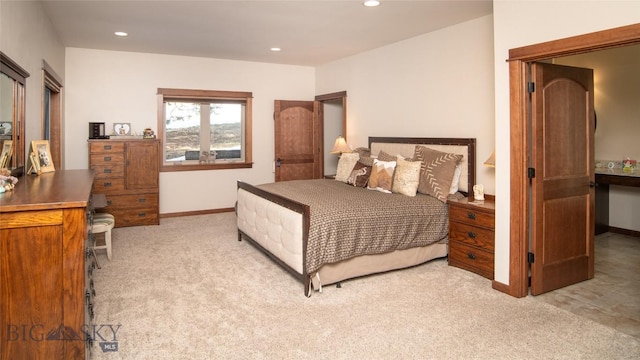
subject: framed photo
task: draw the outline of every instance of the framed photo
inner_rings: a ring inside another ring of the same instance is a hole
[[[113,127],[114,134],[119,135],[131,135],[131,124],[129,123],[115,123],[114,122]]]
[[[31,165],[29,169],[28,173],[35,173],[39,175],[41,174],[40,163],[40,162],[35,152],[31,151],[29,158]]]
[[[5,140],[2,144],[2,150],[0,154],[0,168],[7,168],[10,163],[10,161],[12,154],[13,149],[12,144],[12,140]]]
[[[0,122],[0,135],[12,135],[12,122]]]
[[[40,166],[41,172],[49,172],[56,171],[52,160],[49,142],[48,140],[33,140],[32,143],[32,150],[35,154],[37,158],[39,166]]]

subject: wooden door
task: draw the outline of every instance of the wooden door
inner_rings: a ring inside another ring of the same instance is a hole
[[[157,189],[159,181],[158,176],[158,170],[159,166],[158,161],[159,145],[158,140],[143,140],[139,141],[131,141],[126,143],[125,164],[126,179],[125,184],[127,190],[144,189]]]
[[[532,140],[531,163],[535,173],[530,175],[532,187],[532,243],[533,261],[531,265],[531,294],[536,295],[594,277],[594,169],[594,151],[593,70],[542,63],[534,63],[531,71],[534,87],[532,95]]]
[[[275,132],[275,182],[282,181],[308,179],[317,179],[322,177],[322,135],[320,102],[316,101],[297,101],[275,100],[274,108]]]

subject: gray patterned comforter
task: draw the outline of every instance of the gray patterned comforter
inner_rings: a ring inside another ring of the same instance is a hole
[[[386,253],[395,250],[428,245],[447,238],[448,230],[448,208],[446,204],[430,196],[421,194],[411,197],[399,194],[389,194],[348,185],[339,181],[321,179],[323,180],[299,180],[265,184],[256,186],[264,190],[310,206],[310,225],[306,258],[306,271],[310,274],[317,270],[324,264],[332,263],[362,255]]]

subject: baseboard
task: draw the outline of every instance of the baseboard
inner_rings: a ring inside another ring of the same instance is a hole
[[[178,217],[198,215],[213,214],[229,212],[233,212],[236,210],[233,208],[224,208],[220,209],[213,209],[193,211],[182,212],[170,213],[159,214],[160,219],[167,218]]]
[[[614,227],[609,226],[608,229],[609,232],[625,235],[633,237],[637,237],[640,238],[640,231],[630,230]]]

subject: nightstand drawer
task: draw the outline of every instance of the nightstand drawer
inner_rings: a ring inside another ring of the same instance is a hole
[[[493,279],[494,275],[494,254],[456,241],[449,241],[449,265],[465,269],[476,273],[489,279]]]
[[[450,225],[449,239],[487,250],[487,251],[494,252],[494,231],[461,223],[452,222]]]
[[[489,212],[479,211],[477,209],[473,209],[455,206],[450,206],[450,221],[454,221],[469,224],[475,226],[480,226],[493,229],[495,221],[495,216],[493,212]]]

